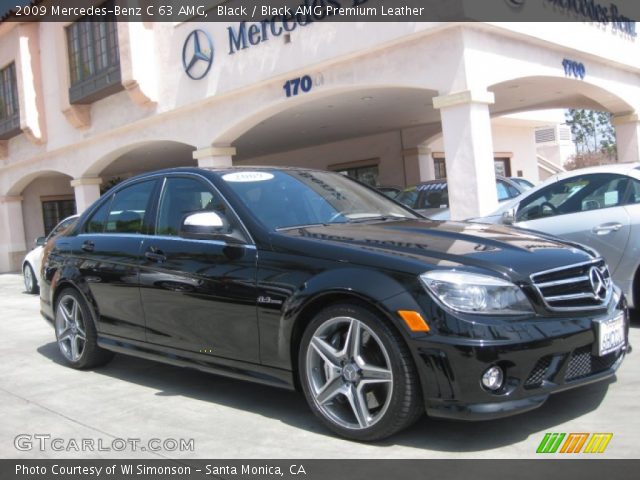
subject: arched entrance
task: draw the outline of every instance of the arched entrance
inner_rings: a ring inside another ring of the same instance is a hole
[[[338,89],[321,95],[309,95],[302,100],[286,101],[251,114],[218,137],[213,144],[231,145],[237,152],[233,159],[235,165],[291,165],[341,171],[373,184],[402,186],[408,183],[419,181],[417,144],[413,143],[413,131],[434,129],[439,120],[438,113],[433,107],[432,99],[438,93],[431,90],[395,86]]]
[[[0,271],[11,271],[18,270],[27,251],[34,247],[33,242],[35,238],[48,234],[60,220],[76,212],[76,207],[73,189],[70,184],[71,176],[61,172],[44,170],[33,172],[19,179],[9,188],[6,195],[0,198],[1,219],[2,223],[0,227],[2,239],[0,245],[0,265]]]

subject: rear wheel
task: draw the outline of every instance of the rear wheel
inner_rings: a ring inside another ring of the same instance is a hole
[[[351,439],[369,441],[383,439],[407,427],[424,413],[417,373],[409,351],[399,334],[376,315],[367,309],[354,304],[340,304],[322,310],[310,323],[303,336],[299,356],[299,371],[305,396],[312,410],[329,428],[340,435]]]
[[[30,264],[26,263],[23,269],[23,276],[25,289],[27,293],[32,294],[37,294],[39,290],[34,271]]]
[[[95,367],[108,363],[113,358],[113,353],[97,346],[97,335],[89,306],[82,296],[73,288],[67,288],[61,292],[56,303],[55,318],[55,332],[59,349],[66,361],[71,367],[81,369]]]

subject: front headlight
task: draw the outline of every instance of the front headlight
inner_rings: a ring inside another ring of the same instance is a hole
[[[466,313],[500,315],[508,315],[529,313],[533,312],[532,306],[520,288],[511,282],[492,276],[463,272],[438,270],[424,273],[419,277],[427,289],[435,298],[448,307],[454,310]]]

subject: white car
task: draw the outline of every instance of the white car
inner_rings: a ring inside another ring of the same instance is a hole
[[[472,220],[487,223],[507,224],[550,234],[591,247],[603,257],[609,266],[614,282],[623,290],[631,307],[640,308],[640,163],[624,163],[585,168],[554,175],[541,184],[510,201],[503,204],[492,215]]]
[[[34,294],[39,293],[39,283],[41,264],[43,256],[44,247],[49,239],[57,235],[70,226],[80,215],[73,215],[64,219],[45,237],[38,237],[35,241],[36,247],[27,253],[23,261],[22,268],[25,288],[27,293]]]

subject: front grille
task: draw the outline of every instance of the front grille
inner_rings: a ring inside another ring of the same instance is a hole
[[[609,300],[614,287],[606,264],[603,259],[593,261],[554,269],[536,273],[531,276],[532,281],[547,307],[551,310],[560,311],[593,309],[602,308]]]
[[[570,381],[580,379],[596,373],[602,372],[612,367],[616,360],[619,358],[621,351],[612,352],[603,356],[598,356],[592,355],[592,346],[589,345],[575,350],[572,355],[569,361],[565,376],[565,381]]]
[[[526,380],[524,384],[525,388],[534,388],[540,386],[547,374],[549,368],[551,364],[551,356],[546,356],[539,359]]]

